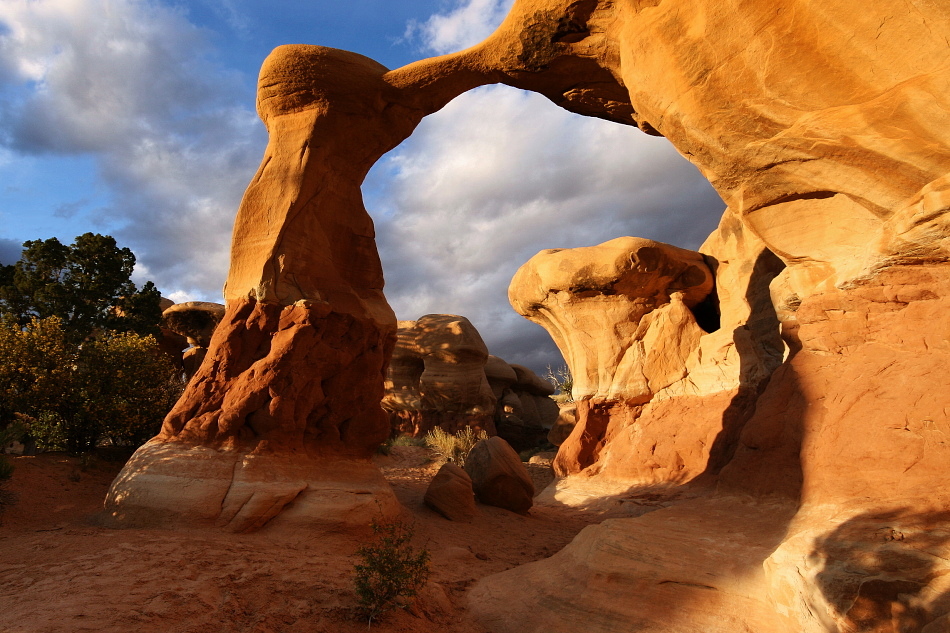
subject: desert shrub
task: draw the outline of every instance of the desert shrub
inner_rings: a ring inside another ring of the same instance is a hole
[[[391,446],[409,446],[422,447],[426,446],[426,442],[424,438],[420,438],[409,435],[400,435],[392,440]]]
[[[573,377],[568,365],[562,365],[555,369],[548,365],[546,373],[544,377],[557,389],[557,393],[552,397],[559,402],[573,402],[572,387],[573,389]]]
[[[487,433],[483,430],[477,432],[467,425],[465,428],[453,434],[448,433],[439,427],[433,428],[424,438],[426,445],[437,454],[437,463],[444,463],[450,461],[463,468],[465,460],[472,447],[479,441],[488,438]]]
[[[355,588],[360,607],[367,617],[370,626],[374,618],[398,606],[398,600],[413,598],[427,581],[430,573],[429,563],[430,557],[428,550],[424,548],[417,550],[410,545],[414,529],[398,520],[375,520],[370,524],[375,537],[372,542],[359,548],[357,554],[361,561],[355,565]]]
[[[426,446],[426,441],[422,438],[418,438],[403,434],[393,438],[391,437],[381,444],[377,449],[377,453],[384,455],[389,455],[391,452],[391,448],[395,446],[415,446],[419,447]]]
[[[156,435],[166,414],[174,405],[183,391],[183,384],[177,369],[160,351],[154,338],[130,333],[117,333],[111,332],[83,345],[83,351],[80,357],[82,364],[79,369],[85,420],[96,420],[100,438],[113,446],[137,447]]]
[[[9,317],[0,321],[0,427],[16,420],[23,422],[39,448],[81,454],[104,442],[116,446],[137,446],[159,431],[162,419],[180,395],[184,386],[173,364],[161,353],[155,340],[150,336],[104,331],[97,334],[96,338],[77,343],[67,336],[58,316],[44,319],[33,319],[24,327]]]

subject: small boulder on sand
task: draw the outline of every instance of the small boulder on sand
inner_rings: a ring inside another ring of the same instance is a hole
[[[471,477],[477,499],[484,504],[499,507],[523,514],[527,512],[533,504],[534,486],[524,465],[515,451],[505,440],[496,436],[479,441],[471,450],[465,461],[465,470]]]
[[[424,497],[425,504],[446,518],[453,521],[470,521],[477,515],[477,509],[475,503],[472,479],[466,471],[453,463],[446,463],[440,469],[430,483]]]

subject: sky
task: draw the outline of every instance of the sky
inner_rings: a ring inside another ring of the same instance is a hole
[[[87,231],[112,235],[136,254],[135,282],[150,280],[172,301],[223,301],[231,228],[240,200],[263,155],[267,135],[255,111],[256,78],[261,62],[276,45],[296,43],[330,46],[365,54],[390,68],[476,44],[501,23],[513,0],[36,0],[0,0],[0,264],[17,261],[24,241],[56,237],[66,244]],[[541,249],[590,246],[627,234],[695,249],[715,227],[725,205],[704,178],[663,138],[649,137],[634,128],[568,113],[538,95],[493,85],[464,94],[422,122],[411,137],[376,163],[363,185],[365,204],[375,221],[388,298],[399,319],[416,319],[431,312],[468,316],[494,354],[540,371],[564,363],[546,331],[515,313],[507,302],[507,287],[516,270]]]

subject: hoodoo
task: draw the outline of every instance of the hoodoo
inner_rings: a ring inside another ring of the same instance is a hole
[[[941,631],[950,626],[950,420],[950,222],[950,4],[925,0],[864,2],[644,0],[517,0],[500,28],[476,47],[390,71],[358,54],[313,46],[285,46],[272,52],[261,72],[257,103],[271,139],[237,214],[223,317],[201,366],[158,436],[139,450],[113,485],[106,507],[117,524],[185,523],[238,529],[364,521],[377,507],[394,508],[393,496],[367,458],[390,428],[379,402],[396,329],[359,186],[373,162],[408,136],[421,119],[478,84],[502,83],[538,92],[566,109],[663,135],[709,179],[728,206],[719,227],[696,253],[626,237],[595,248],[543,253],[517,275],[510,292],[518,311],[548,326],[579,379],[578,423],[556,460],[562,478],[546,503],[568,503],[585,493],[630,500],[652,495],[633,515],[589,527],[556,556],[483,579],[470,592],[471,612],[494,633],[576,631],[679,632]],[[598,333],[582,345],[579,332]]]

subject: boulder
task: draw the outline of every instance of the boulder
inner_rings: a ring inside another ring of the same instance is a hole
[[[451,521],[471,521],[477,514],[472,479],[466,471],[452,463],[445,463],[439,470],[433,478],[426,491],[424,498],[425,504]]]
[[[519,456],[505,440],[497,436],[479,441],[471,450],[465,462],[465,471],[470,475],[477,499],[482,503],[507,509],[519,513],[526,513],[533,504],[534,486],[530,477]]]

